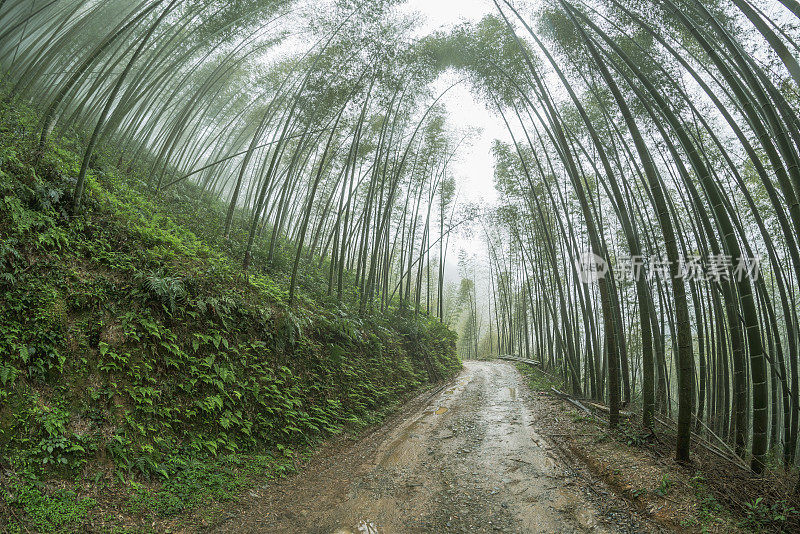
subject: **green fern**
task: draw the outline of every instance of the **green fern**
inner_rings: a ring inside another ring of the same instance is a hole
[[[182,278],[165,275],[162,270],[154,272],[150,272],[141,276],[144,289],[154,298],[162,303],[169,312],[174,315],[176,310],[177,305],[185,302],[188,296],[188,292]]]

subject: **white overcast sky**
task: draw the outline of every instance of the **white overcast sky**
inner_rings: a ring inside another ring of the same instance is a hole
[[[459,202],[492,204],[498,199],[493,183],[494,163],[490,148],[495,139],[511,142],[501,117],[494,112],[490,112],[483,103],[471,93],[468,81],[452,88],[442,100],[447,112],[448,124],[456,130],[465,131],[470,128],[479,128],[479,132],[472,136],[461,148],[451,164],[451,171],[456,180]],[[440,29],[447,29],[465,21],[477,21],[496,10],[492,0],[409,0],[400,9],[410,13],[418,13],[424,18],[416,34],[419,38]],[[446,267],[446,284],[458,284],[460,279],[457,264],[460,249],[477,258],[477,285],[479,301],[484,302],[488,295],[488,277],[484,274],[488,266],[486,246],[480,234],[469,238],[462,236],[451,236]],[[461,77],[458,72],[448,72],[439,77],[432,90],[437,95]],[[481,306],[482,311],[486,311],[485,306]]]
[[[419,12],[426,18],[419,30],[421,36],[443,27],[450,27],[462,21],[478,21],[486,14],[494,11],[495,7],[492,0],[408,0],[403,8],[411,12]]]
[[[484,104],[471,94],[469,84],[465,82],[456,86],[447,93],[442,101],[447,110],[449,124],[455,129],[480,128],[481,132],[472,137],[470,143],[461,148],[451,168],[458,185],[460,201],[478,202],[493,202],[496,198],[493,182],[494,166],[490,151],[493,140],[497,138],[510,141],[501,118],[487,110]],[[492,0],[409,0],[400,8],[410,13],[418,13],[424,18],[417,32],[418,36],[426,35],[443,28],[449,28],[464,21],[477,21],[487,14],[494,12],[495,7]],[[434,91],[438,94],[459,78],[457,73],[450,72],[443,75],[435,84]]]

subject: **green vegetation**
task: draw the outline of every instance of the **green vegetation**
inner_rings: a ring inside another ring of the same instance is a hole
[[[655,494],[664,497],[668,495],[672,489],[672,481],[668,474],[663,474],[658,487],[653,490]]]
[[[699,501],[699,507],[695,514],[696,520],[702,527],[704,532],[715,524],[721,522],[720,516],[723,512],[723,508],[708,488],[706,479],[699,471],[691,480],[691,486],[693,487],[695,494]]]
[[[516,362],[514,365],[526,379],[527,382],[532,389],[539,391],[549,391],[553,387],[558,389],[563,387],[563,383],[555,377],[544,373],[535,367],[528,364]]]
[[[12,522],[6,526],[9,531],[14,532],[20,530],[23,523],[30,529],[40,532],[54,532],[70,525],[80,524],[85,518],[89,510],[98,504],[93,499],[85,497],[78,497],[75,491],[64,489],[60,489],[47,494],[30,482],[12,483],[9,487],[4,488],[2,497],[7,504],[24,511],[25,519],[24,523]]]
[[[769,505],[761,496],[745,504],[746,519],[743,525],[757,532],[770,531],[783,531],[783,527],[789,519],[798,514],[797,509],[789,505],[786,500],[781,500]]]
[[[129,512],[142,515],[147,519],[170,517],[177,515],[186,510],[200,509],[200,514],[210,519],[221,503],[236,498],[239,491],[251,484],[254,480],[277,476],[294,471],[293,461],[284,457],[269,455],[254,455],[224,454],[216,457],[213,461],[192,459],[183,463],[180,471],[155,488],[136,482],[131,483],[132,493],[126,504]]]
[[[519,353],[556,378],[533,380],[606,405],[610,435],[639,446],[665,428],[676,461],[688,470],[703,439],[744,471],[776,481],[775,495],[748,494],[750,523],[767,526],[793,516],[781,502],[800,503],[800,481],[788,488],[800,464],[800,8],[799,0],[564,0],[488,2],[484,16],[423,36],[400,0],[64,1],[0,0],[0,65],[5,83],[0,122],[0,452],[15,487],[55,494],[34,481],[101,473],[127,482],[162,481],[162,490],[139,495],[131,506],[167,514],[197,505],[204,495],[231,495],[242,472],[237,466],[215,481],[204,462],[224,456],[268,455],[262,473],[287,468],[301,452],[326,436],[371,423],[416,388],[449,376],[463,358]],[[465,81],[505,131],[492,144],[496,201],[460,193],[454,163],[477,132],[448,124],[449,91]],[[486,242],[486,254],[459,253],[459,285],[444,283],[451,235]],[[13,525],[39,522],[33,505],[18,504],[22,490],[7,494],[5,507],[25,513]],[[86,514],[81,494],[59,498]],[[627,410],[636,413],[641,430],[624,427]],[[461,328],[461,344],[441,322]]]
[[[252,273],[244,277],[236,260],[246,230],[242,224],[224,241],[215,226],[224,220],[225,205],[200,200],[200,190],[187,184],[160,198],[144,194],[140,168],[121,170],[115,165],[112,146],[97,154],[87,177],[83,213],[70,216],[70,192],[81,163],[73,141],[65,140],[37,154],[36,115],[17,103],[2,107],[0,127],[0,311],[0,468],[11,473],[0,502],[9,529],[53,530],[75,528],[95,504],[79,490],[98,483],[125,485],[129,512],[171,516],[209,501],[230,498],[252,478],[292,470],[300,453],[328,435],[374,423],[416,388],[449,376],[461,366],[455,352],[455,335],[437,321],[422,315],[357,313],[357,296],[338,304],[326,295],[316,260],[300,274],[299,305],[288,306],[286,259],[266,264],[263,239],[254,246]],[[43,481],[77,480],[80,487],[57,491]],[[282,245],[288,258],[294,251]]]
[[[644,430],[638,425],[633,424],[629,421],[622,421],[617,430],[617,434],[622,441],[631,446],[640,447],[647,443],[649,438],[652,434]]]

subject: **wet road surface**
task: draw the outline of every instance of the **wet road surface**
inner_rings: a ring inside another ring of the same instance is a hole
[[[522,377],[512,365],[502,362],[465,362],[462,372],[437,394],[417,397],[385,425],[358,441],[318,455],[301,473],[252,491],[247,501],[211,528],[218,532],[395,533],[420,532],[614,532],[587,499],[568,467],[564,465],[536,432],[530,403],[537,401],[528,393]]]

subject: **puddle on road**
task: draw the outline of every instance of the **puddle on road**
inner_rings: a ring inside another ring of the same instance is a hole
[[[407,443],[411,440],[418,439],[419,435],[415,433],[419,426],[419,421],[415,421],[407,426],[393,442],[388,446],[388,451],[378,464],[385,467],[390,465],[397,464],[412,447]]]
[[[378,528],[373,522],[369,521],[360,521],[356,527],[345,527],[335,530],[333,534],[378,534],[381,532]]]
[[[448,408],[443,406],[441,406],[435,410],[434,413],[437,415],[441,415],[447,412],[448,410]]]

